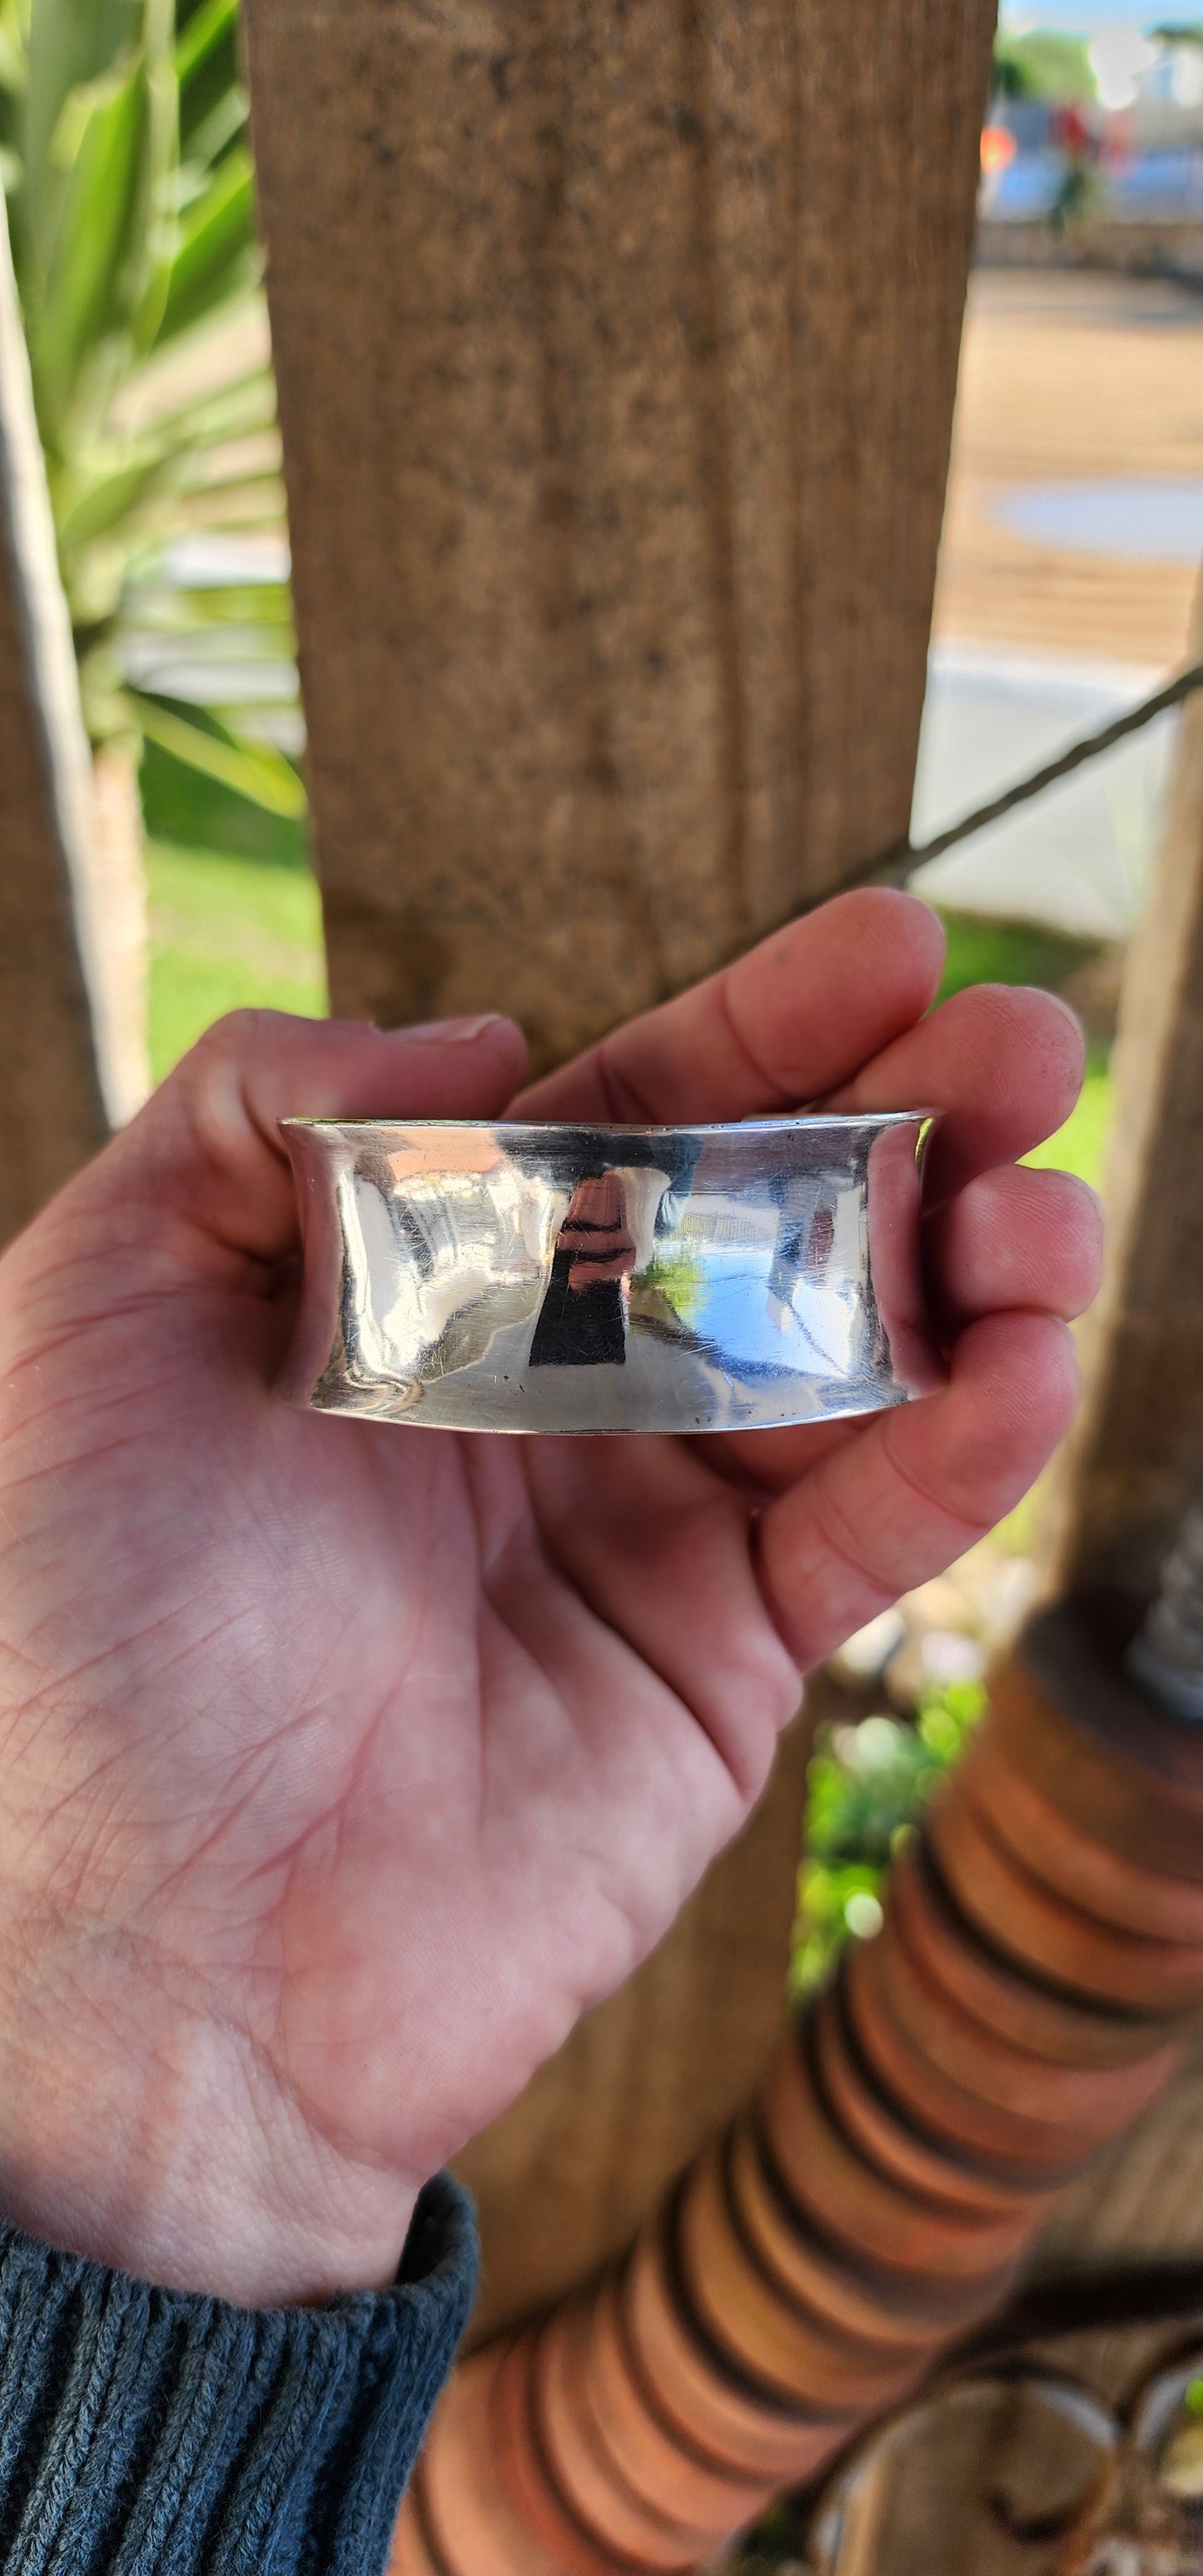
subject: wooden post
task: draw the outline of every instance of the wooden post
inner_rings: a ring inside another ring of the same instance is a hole
[[[1186,1509],[1203,1483],[1203,700],[1196,696],[1182,711],[1157,872],[1126,970],[1114,1067],[1117,1106],[1106,1188],[1109,1229],[1108,1273],[1085,1348],[1085,1399],[1067,1459],[1062,1501],[1061,1580],[1068,1591],[1107,1586],[1147,1598]],[[1194,628],[1194,651],[1203,651],[1203,592]]]
[[[247,30],[318,851],[335,1008],[385,1019],[502,1005],[521,1017],[542,1065],[694,976],[904,832],[908,822],[993,22],[984,0],[493,0],[248,0]]]
[[[103,928],[88,875],[89,757],[79,707],[72,642],[57,570],[54,541],[0,193],[0,1086],[5,1104],[4,1145],[0,1160],[0,1243],[8,1239],[105,1138],[108,1111],[119,1110],[103,951]]]
[[[1203,1484],[1203,706],[1197,697],[1182,711],[1156,875],[1127,967],[1114,1065],[1117,1096],[1106,1192],[1110,1240],[1106,1283],[1085,1344],[1085,1398],[1067,1460],[1061,1500],[1061,1580],[1069,1592],[1107,1589],[1146,1600],[1186,1509]],[[1203,2251],[1203,2052],[1197,2052],[1162,2099],[1059,2210],[1040,2255],[1049,2264]],[[1203,650],[1203,588],[1194,625],[1194,651]]]
[[[989,0],[528,0],[246,0],[246,32],[291,531],[313,815],[335,1009],[385,1021],[502,1006],[521,1018],[540,1068],[698,974],[904,834],[909,816],[993,27]],[[491,2319],[558,2291],[616,2242],[749,2077],[780,2006],[798,1829],[800,1754],[790,1752],[765,1812],[636,1985],[601,2012],[468,2162],[482,2205]],[[722,1991],[722,2027],[707,2050],[693,2036]],[[551,2221],[541,2198],[551,2162],[558,2178]]]

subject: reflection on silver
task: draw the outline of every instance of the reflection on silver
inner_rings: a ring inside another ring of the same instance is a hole
[[[300,1192],[305,1241],[304,1296],[283,1390],[292,1401],[321,1410],[462,1430],[525,1432],[695,1432],[784,1425],[893,1406],[943,1381],[927,1335],[919,1277],[917,1148],[924,1112],[867,1117],[796,1117],[699,1128],[570,1126],[470,1122],[282,1121]]]

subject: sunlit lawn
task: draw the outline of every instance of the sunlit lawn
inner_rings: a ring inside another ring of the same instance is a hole
[[[249,1003],[312,1016],[324,1015],[327,1004],[318,894],[309,870],[154,842],[148,848],[148,881],[151,912],[150,1047],[153,1078],[158,1081],[205,1027],[226,1011]]]
[[[947,917],[948,955],[941,998],[974,982],[990,981],[1060,988],[1091,951],[1082,944],[1032,925],[1003,923],[964,915]],[[1037,1166],[1067,1168],[1096,1187],[1100,1184],[1105,1156],[1110,1099],[1110,1079],[1105,1048],[1092,1041],[1082,1095],[1074,1112],[1056,1136],[1035,1149],[1026,1159]]]

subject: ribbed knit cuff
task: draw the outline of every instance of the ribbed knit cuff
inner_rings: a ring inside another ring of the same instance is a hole
[[[0,2227],[0,2565],[28,2576],[231,2576],[381,2576],[400,2496],[470,2308],[476,2273],[476,2235],[470,2205],[446,2175],[420,2195],[397,2284],[384,2294],[340,2296],[324,2307],[252,2311],[151,2286]]]

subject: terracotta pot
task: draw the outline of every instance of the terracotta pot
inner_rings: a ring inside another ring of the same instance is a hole
[[[1103,2068],[1134,2063],[1165,2045],[1174,2027],[1163,2020],[1104,2005],[1100,1999],[1072,1997],[1035,1981],[1018,1958],[1009,1959],[960,1913],[927,1845],[920,1839],[899,1856],[890,1875],[890,1922],[899,1945],[920,1964],[937,1990],[1012,2044],[1054,2064]]]
[[[1155,2014],[1186,2013],[1203,2001],[1203,1954],[1195,1946],[1166,1943],[1116,1929],[1066,1901],[1033,1874],[1001,1841],[953,1782],[931,1802],[924,1830],[957,1903],[977,1924],[998,1924],[1009,1949],[1042,1974],[1073,1990]]]
[[[417,2481],[415,2477],[408,2491],[400,2514],[388,2563],[387,2576],[447,2576],[446,2563],[438,2564],[430,2552],[416,2509]]]
[[[938,2344],[997,2300],[1046,2198],[1157,2091],[1174,2061],[1175,2016],[1203,2000],[1203,1730],[1176,1728],[1149,1709],[1071,1612],[1040,1622],[998,1682],[991,1714],[920,1838],[896,1863],[880,1937],[850,1948],[832,1988],[813,2004],[724,2145],[709,2149],[643,2231],[622,2270],[525,2335],[469,2361],[445,2395],[402,2520],[390,2576],[666,2576],[704,2561],[780,2487],[817,2473],[865,2412],[898,2401],[929,2369]]]
[[[880,1994],[910,2039],[936,2067],[1013,2122],[1022,2121],[1031,2140],[1049,2154],[1072,2154],[1100,2141],[1137,2114],[1165,2078],[1166,2064],[1155,2056],[1124,2066],[1102,2069],[1059,2066],[1013,2046],[948,1998],[894,1937],[892,1931],[865,1948],[863,1980]]]
[[[533,2408],[533,2372],[538,2329],[528,2329],[509,2349],[497,2374],[492,2405],[492,2433],[503,2484],[516,2517],[557,2576],[616,2576],[616,2571],[636,2566],[642,2576],[673,2562],[640,2560],[633,2562],[617,2555],[600,2536],[591,2532],[570,2509],[552,2473],[536,2427]],[[688,2557],[676,2561],[678,2568],[688,2568]],[[476,2576],[475,2568],[465,2569],[464,2576]]]
[[[901,2367],[931,2350],[949,2331],[943,2312],[918,2314],[898,2301],[878,2278],[867,2279],[832,2242],[809,2228],[774,2169],[750,2119],[738,2120],[732,2135],[729,2185],[744,2236],[769,2271],[784,2282],[838,2334],[868,2350],[869,2365],[875,2369],[882,2346],[898,2353]]]
[[[868,2157],[904,2187],[924,2196],[959,2197],[966,2208],[987,2212],[1013,2211],[1022,2206],[1030,2221],[1035,2212],[1034,2194],[1012,2177],[999,2178],[981,2172],[956,2152],[950,2142],[930,2142],[909,2120],[901,2105],[878,2083],[857,2050],[851,2026],[841,2008],[841,1990],[834,1985],[821,1992],[814,2007],[813,2024],[817,2061],[824,2088],[847,2135]]]
[[[1034,1874],[1072,1904],[1114,1926],[1140,1936],[1203,1949],[1203,1886],[1144,1866],[1102,1844],[1086,1828],[1051,1804],[1044,1792],[1019,1771],[998,1727],[985,1724],[956,1773],[957,1787],[999,1839]]]
[[[402,2523],[416,2522],[440,2576],[525,2576],[566,2576],[565,2564],[532,2525],[504,2467],[508,2465],[495,2401],[499,2380],[511,2348],[502,2344],[480,2352],[454,2374],[439,2402],[436,2433],[428,2439],[413,2480]],[[613,2576],[595,2559],[586,2576]]]
[[[1110,1850],[1147,1869],[1203,1885],[1203,1745],[1197,1740],[1201,1731],[1175,1724],[1126,1679],[1110,1602],[1060,1606],[1036,1619],[992,1683],[990,1722],[1017,1768],[1054,1806]]]
[[[960,2152],[979,2158],[988,2170],[1008,2172],[1037,2194],[1062,2185],[1080,2168],[1090,2150],[1076,2132],[1018,2117],[971,2091],[936,2064],[886,2000],[880,1978],[867,1972],[864,1952],[859,1948],[847,1961],[843,1980],[845,2004],[862,2055],[882,2084],[930,2138],[949,2138]]]
[[[662,2230],[653,2223],[640,2235],[622,2279],[619,2300],[624,2333],[641,2377],[664,2420],[702,2443],[708,2455],[725,2461],[744,2474],[761,2476],[781,2484],[808,2475],[845,2437],[846,2425],[820,2421],[803,2407],[792,2407],[768,2389],[761,2390],[731,2361],[724,2361],[694,2324],[686,2321],[668,2282],[666,2248]]]
[[[788,2288],[778,2272],[767,2278],[735,2234],[721,2176],[721,2149],[709,2149],[691,2177],[681,2211],[682,2258],[692,2297],[708,2330],[748,2370],[790,2400],[805,2404],[817,2417],[846,2422],[863,2409],[888,2404],[900,2382],[898,2347],[857,2345]]]
[[[588,2387],[587,2358],[592,2322],[588,2309],[578,2306],[554,2313],[535,2338],[531,2360],[530,2401],[538,2452],[554,2491],[590,2535],[616,2559],[650,2571],[688,2568],[706,2553],[715,2527],[712,2516],[684,2489],[685,2517],[636,2493],[601,2438]]]
[[[648,2386],[642,2381],[624,2335],[615,2280],[609,2277],[583,2306],[591,2322],[581,2361],[582,2380],[600,2443],[607,2457],[613,2458],[634,2493],[657,2504],[665,2514],[683,2520],[698,2513],[711,2531],[729,2532],[753,2518],[773,2493],[775,2481],[754,2474],[744,2477],[703,2451],[696,2439],[677,2430],[661,2413]]]
[[[795,2201],[839,2241],[850,2245],[861,2259],[881,2267],[887,2279],[896,2271],[955,2280],[1001,2271],[1013,2258],[1030,2226],[1023,2208],[991,2212],[972,2211],[914,2193],[865,2160],[848,2141],[820,2090],[821,2078],[811,2043],[809,2016],[804,2018],[794,2040],[779,2051],[756,2096],[764,2130],[775,2164]]]

